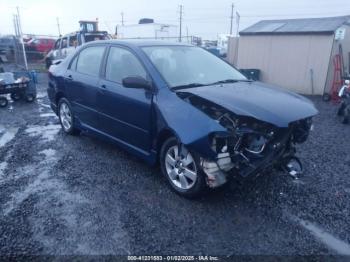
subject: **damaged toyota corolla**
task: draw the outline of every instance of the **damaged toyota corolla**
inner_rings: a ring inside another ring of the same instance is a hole
[[[207,189],[222,186],[233,176],[251,177],[268,172],[278,167],[295,176],[302,171],[300,160],[295,156],[297,144],[305,142],[312,127],[312,117],[318,113],[313,104],[307,99],[299,95],[259,82],[249,81],[236,69],[221,59],[201,48],[190,45],[177,43],[130,41],[118,41],[114,40],[88,43],[62,62],[51,66],[49,73],[49,84],[48,93],[53,109],[59,117],[62,128],[67,134],[77,134],[83,131],[108,139],[152,164],[160,163],[161,169],[172,189],[183,196],[192,197],[199,195]]]

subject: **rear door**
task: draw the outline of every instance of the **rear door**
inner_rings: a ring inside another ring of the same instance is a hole
[[[66,85],[66,91],[69,99],[73,107],[74,112],[81,122],[83,124],[96,129],[98,128],[97,97],[100,69],[106,47],[103,45],[98,45],[94,46],[90,46],[81,50],[72,61],[69,68],[66,73],[65,79]]]
[[[142,64],[132,51],[118,46],[111,46],[109,50],[103,75],[104,76],[100,83],[100,90],[98,93],[98,104],[101,117],[101,127],[102,131],[116,138],[145,151],[149,151],[151,143],[151,122],[152,92],[143,89],[125,88],[122,84],[122,79],[129,76],[140,76],[147,79],[148,75]]]

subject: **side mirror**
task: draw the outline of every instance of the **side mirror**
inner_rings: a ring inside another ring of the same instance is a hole
[[[134,88],[150,90],[152,88],[152,84],[148,81],[142,77],[138,76],[132,76],[124,78],[123,77],[122,82],[123,86],[127,88]]]

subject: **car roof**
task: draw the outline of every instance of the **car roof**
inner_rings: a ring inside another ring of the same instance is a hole
[[[90,42],[84,45],[89,45],[98,43],[111,44],[116,44],[133,47],[137,47],[154,46],[194,46],[188,43],[174,42],[162,40],[152,40],[130,39],[126,40],[120,39],[114,39],[112,40],[99,40]]]

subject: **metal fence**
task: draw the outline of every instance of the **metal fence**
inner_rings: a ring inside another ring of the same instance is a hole
[[[118,38],[116,39],[129,40],[162,40],[170,42],[181,42],[196,45],[201,45],[201,38],[194,36],[182,36],[181,39],[178,37],[140,37],[122,38]]]
[[[52,36],[34,35],[25,35],[23,38],[23,44],[22,46],[21,38],[18,34],[13,36],[6,36],[0,37],[0,51],[1,58],[0,62],[5,63],[11,63],[16,65],[21,68],[25,68],[27,63],[28,69],[40,69],[44,64],[45,58],[48,53],[53,47],[56,39]],[[47,42],[47,39],[51,39],[49,41],[51,45],[46,44],[40,46],[40,42],[36,45],[37,44],[30,44],[32,39],[32,43],[35,40],[39,41]],[[2,42],[5,44],[1,44]]]

